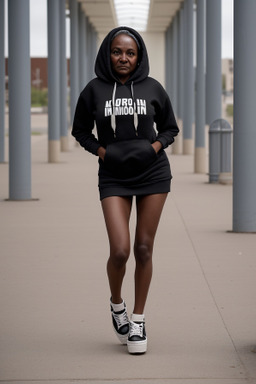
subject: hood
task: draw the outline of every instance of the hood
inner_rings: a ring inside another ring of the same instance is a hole
[[[112,82],[119,82],[118,78],[117,78],[112,70],[111,65],[110,53],[111,45],[112,40],[114,35],[119,31],[125,29],[132,33],[136,38],[140,44],[139,55],[139,65],[135,71],[131,76],[128,81],[128,83],[141,81],[147,77],[149,73],[149,63],[148,56],[145,44],[142,38],[138,32],[133,29],[129,27],[122,26],[112,30],[108,34],[104,39],[100,47],[96,58],[95,65],[95,72],[97,76],[101,79],[105,81]]]

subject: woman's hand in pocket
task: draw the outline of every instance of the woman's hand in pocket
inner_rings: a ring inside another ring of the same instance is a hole
[[[98,148],[97,153],[101,160],[104,161],[106,150],[105,148],[101,146],[101,147]]]
[[[151,144],[156,153],[158,153],[162,147],[162,145],[160,141],[155,141],[155,142]]]

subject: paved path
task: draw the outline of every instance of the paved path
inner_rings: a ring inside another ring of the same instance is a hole
[[[147,330],[149,342],[148,352],[141,356],[132,356],[128,354],[125,346],[120,345],[112,331],[109,309],[109,291],[105,268],[108,251],[108,243],[98,197],[97,182],[97,158],[85,152],[70,139],[70,152],[62,153],[60,164],[47,164],[47,140],[45,135],[32,136],[32,185],[33,197],[40,200],[28,202],[16,202],[4,201],[8,196],[8,164],[0,164],[0,229],[1,249],[0,263],[0,383],[24,384],[58,383],[127,384],[235,384],[256,383],[256,234],[230,234],[232,226],[232,186],[214,185],[208,183],[207,175],[194,175],[193,170],[193,157],[170,155],[174,178],[172,192],[167,201],[156,241],[154,259],[154,274],[146,310]],[[123,294],[130,311],[133,301],[133,274],[134,262],[132,256],[128,265]],[[134,227],[134,212],[130,223],[132,231]]]

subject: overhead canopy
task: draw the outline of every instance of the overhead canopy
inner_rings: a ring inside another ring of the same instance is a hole
[[[114,27],[118,25],[117,16],[115,10],[114,0],[78,0],[78,2],[82,3],[82,8],[92,24],[95,28],[97,32],[101,33],[105,33]],[[167,28],[172,20],[173,17],[183,4],[184,0],[151,0],[149,10],[148,17],[148,21],[146,29],[147,32],[164,32]],[[133,8],[132,2],[136,4],[136,1],[123,1],[129,8]],[[136,26],[133,27],[137,30]]]

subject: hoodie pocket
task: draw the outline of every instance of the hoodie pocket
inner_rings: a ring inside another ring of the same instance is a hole
[[[141,173],[155,161],[157,157],[157,155],[154,149],[148,140],[144,139],[137,139],[133,140],[128,140],[117,142],[112,143],[107,146],[104,160],[104,164],[105,168],[109,170],[114,175],[120,178],[127,178],[139,175]]]

